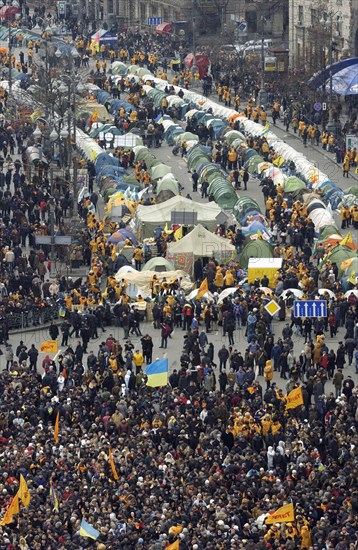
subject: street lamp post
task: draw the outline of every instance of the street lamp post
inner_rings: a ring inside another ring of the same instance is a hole
[[[333,58],[333,54],[334,48],[336,44],[333,40],[336,36],[336,32],[338,32],[333,30],[334,17],[338,23],[341,17],[341,12],[339,11],[337,12],[325,12],[323,16],[320,21],[323,27],[327,29],[329,33],[329,90],[328,113],[328,117],[327,130],[335,135],[337,130],[337,125],[333,118],[333,74],[332,70]]]
[[[266,18],[263,16],[261,16],[261,66],[260,85],[260,89],[258,95],[258,104],[261,105],[266,106],[268,97],[264,85],[265,65],[265,61],[264,38],[264,23],[266,22]]]
[[[54,190],[54,184],[53,165],[50,168],[50,199],[48,204],[49,208],[50,239],[50,254],[51,260],[50,277],[52,278],[56,276],[55,263],[55,213]],[[68,130],[64,127],[60,130],[59,125],[56,131],[55,125],[55,121],[49,122],[41,117],[41,122],[47,124],[51,130],[49,138],[52,143],[56,142],[60,138],[67,139],[69,134]],[[43,134],[38,125],[33,133],[33,137],[37,140],[42,140]],[[56,121],[60,125],[63,119],[59,119]]]
[[[68,112],[67,110],[69,135],[68,148],[68,164],[69,168],[73,167],[73,213],[74,217],[77,217],[78,211],[78,205],[77,198],[78,194],[77,183],[77,162],[72,154],[71,129],[73,132],[74,147],[76,147],[77,132],[76,123],[76,92],[80,94],[83,92],[84,88],[80,81],[77,80],[73,65],[73,61],[79,57],[78,51],[74,48],[70,52],[69,57],[70,61],[69,66],[69,74],[64,74],[60,77],[65,81],[60,84],[59,91],[62,93],[68,92]],[[54,53],[59,60],[62,57],[62,53],[59,49]]]

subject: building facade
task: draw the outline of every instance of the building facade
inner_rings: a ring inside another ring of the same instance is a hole
[[[303,68],[309,73],[313,73],[321,69],[332,61],[336,61],[342,57],[358,55],[358,0],[289,0],[289,46],[290,68]]]
[[[85,3],[87,16],[92,20],[106,21],[110,26],[114,25],[119,28],[139,26],[144,29],[148,24],[148,19],[161,18],[163,22],[170,22],[187,21],[190,28],[194,19],[197,34],[220,33],[224,34],[231,22],[241,18],[247,20],[248,34],[251,37],[264,32],[265,36],[272,36],[284,40],[286,33],[288,18],[287,0],[179,0],[128,0],[79,0]]]
[[[288,0],[230,0],[227,8],[228,18],[232,21],[239,22],[243,20],[246,21],[246,29],[247,39],[251,39],[256,36],[259,39],[262,35],[266,38],[272,38],[279,42],[283,42],[287,41],[288,35]]]
[[[180,21],[184,20],[189,17],[192,6],[191,0],[183,0],[180,2],[173,0],[85,0],[85,7],[86,13],[90,20],[102,21],[107,23],[110,26],[116,26],[118,29],[132,27],[138,27],[143,28],[147,26],[149,19],[157,18],[161,18],[163,22]]]

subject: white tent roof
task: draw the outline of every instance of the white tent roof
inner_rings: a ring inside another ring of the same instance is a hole
[[[154,222],[157,224],[161,224],[170,221],[171,217],[171,212],[175,211],[196,212],[198,213],[198,221],[203,223],[215,220],[218,215],[221,211],[220,207],[213,202],[202,204],[181,196],[176,196],[162,203],[148,206],[139,205],[136,212],[136,217],[139,223]]]
[[[231,244],[229,240],[223,238],[205,229],[202,225],[198,224],[192,231],[180,240],[174,243],[169,244],[167,250],[168,257],[171,257],[177,254],[192,253],[194,256],[209,257],[226,252],[233,252],[236,250],[234,245]]]

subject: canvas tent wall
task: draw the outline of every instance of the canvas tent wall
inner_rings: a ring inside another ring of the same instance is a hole
[[[180,196],[176,196],[162,203],[150,206],[139,205],[136,212],[135,225],[135,229],[141,239],[153,236],[154,229],[159,225],[164,228],[166,224],[171,225],[171,213],[175,211],[178,212],[197,212],[197,223],[204,225],[209,231],[213,231],[216,227],[218,223],[216,217],[220,214],[221,210],[215,203],[211,203],[201,204],[186,198]]]
[[[273,288],[276,283],[275,279],[275,275],[280,268],[281,270],[283,261],[282,258],[249,258],[248,269],[248,282],[252,285],[257,277],[260,281],[266,274],[269,280],[269,286]]]
[[[172,262],[177,269],[182,269],[192,275],[195,258],[209,258],[213,257],[221,263],[225,263],[236,255],[236,251],[235,246],[231,244],[229,240],[223,238],[205,229],[202,225],[198,224],[192,231],[180,240],[174,243],[169,244],[167,250],[167,259]]]

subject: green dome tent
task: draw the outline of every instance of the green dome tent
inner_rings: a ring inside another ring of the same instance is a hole
[[[145,263],[141,270],[142,272],[145,271],[156,271],[160,272],[171,271],[175,271],[175,267],[174,266],[171,262],[166,259],[162,257],[154,257]]]
[[[260,259],[265,258],[274,258],[273,247],[267,242],[261,239],[251,240],[247,239],[244,244],[244,246],[239,256],[239,260],[240,266],[244,269],[248,268],[249,258],[258,258]]]
[[[343,245],[336,245],[332,250],[325,260],[321,263],[320,268],[321,272],[325,270],[327,261],[329,261],[336,264],[338,268],[338,274],[340,278],[343,272],[340,266],[342,262],[348,259],[353,258],[358,258],[358,251]]]
[[[351,194],[358,198],[358,185],[354,185],[348,188],[349,189],[344,190],[345,194]]]
[[[301,190],[306,189],[306,185],[303,181],[298,178],[294,176],[289,176],[284,184],[284,193],[293,193]]]
[[[209,186],[209,195],[213,195],[214,201],[224,210],[233,210],[234,207],[237,201],[237,195],[230,181],[226,180],[220,173],[217,178],[213,178]]]

